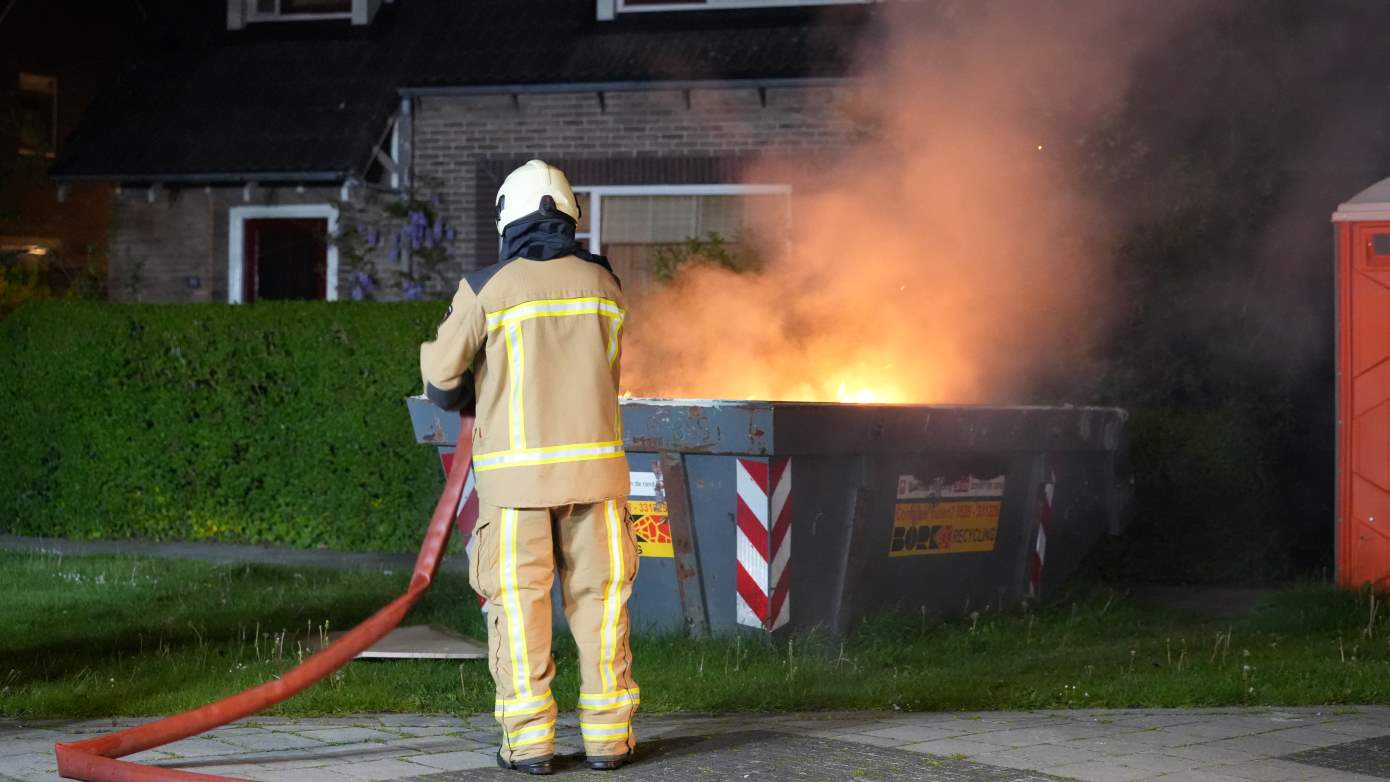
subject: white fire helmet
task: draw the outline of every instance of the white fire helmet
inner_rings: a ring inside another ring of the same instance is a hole
[[[556,210],[563,213],[578,222],[581,211],[567,178],[563,171],[541,160],[533,159],[514,170],[507,176],[498,191],[495,202],[498,234],[502,234],[508,224],[542,209],[543,200],[547,195],[552,199]]]

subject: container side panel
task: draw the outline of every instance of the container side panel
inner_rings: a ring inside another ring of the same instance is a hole
[[[930,454],[874,460],[865,481],[876,500],[863,537],[867,562],[862,583],[855,585],[854,622],[874,614],[888,612],[947,616],[1015,600],[1021,583],[1022,555],[1032,514],[1028,509],[1030,460],[1003,454]]]
[[[710,627],[712,633],[727,633],[736,630],[736,460],[733,456],[696,454],[687,456],[685,464],[691,497],[696,542],[704,585]]]
[[[1354,554],[1351,566],[1351,570],[1357,583],[1370,583],[1378,590],[1383,590],[1390,586],[1390,577],[1386,573],[1386,563],[1390,561],[1390,537],[1387,537],[1384,524],[1371,524],[1363,523],[1358,519],[1353,531],[1356,538],[1353,542]]]
[[[1351,261],[1343,268],[1345,284],[1349,286],[1349,333],[1342,334],[1349,351],[1342,366],[1340,412],[1344,415],[1342,429],[1349,441],[1342,445],[1341,457],[1350,468],[1349,507],[1345,508],[1339,533],[1343,549],[1340,583],[1353,587],[1367,582],[1381,588],[1390,586],[1390,478],[1390,222],[1369,222],[1352,225],[1348,253]]]
[[[1390,489],[1390,462],[1387,447],[1390,443],[1390,401],[1385,401],[1358,415],[1353,413],[1352,436],[1353,440],[1352,463],[1354,475],[1384,489]],[[1355,512],[1361,511],[1361,498],[1357,497]],[[1357,387],[1354,383],[1353,396]]]
[[[1385,281],[1357,271],[1353,280],[1352,312],[1354,327],[1352,335],[1352,367],[1354,376],[1359,376],[1390,358],[1390,287],[1386,287]]]
[[[628,500],[628,513],[637,536],[640,555],[637,577],[633,585],[629,606],[631,627],[636,631],[676,632],[684,629],[669,531],[665,524],[668,502],[659,479],[660,473],[657,454],[630,451],[627,455],[632,484]]]
[[[792,462],[794,473],[790,501],[791,525],[789,569],[790,587],[790,625],[800,628],[834,628],[845,571],[852,530],[855,497],[863,479],[862,459],[851,456],[798,456]]]
[[[778,404],[773,407],[777,441],[776,452],[781,455],[883,453],[920,453],[925,442],[938,451],[982,453],[1008,451],[1113,450],[1118,447],[1127,413],[1116,408],[972,407]]]
[[[656,452],[668,451],[686,453],[727,453],[761,455],[771,453],[773,445],[772,416],[771,407],[765,403],[737,403],[729,402],[694,404],[662,403],[658,405],[626,400],[622,406],[625,442],[629,449]]]
[[[1354,503],[1347,525],[1351,556],[1347,566],[1348,585],[1353,586],[1369,583],[1380,589],[1390,586],[1390,522],[1390,490],[1355,473],[1350,484]],[[1387,440],[1380,440],[1380,447],[1384,449]],[[1354,432],[1353,438],[1365,436]]]
[[[1042,573],[1042,598],[1055,593],[1079,567],[1091,549],[1105,537],[1108,531],[1106,525],[1096,520],[1106,518],[1111,479],[1108,474],[1105,455],[1078,453],[1051,454],[1049,461],[1054,467],[1056,478],[1054,489],[1045,564]]]
[[[1352,238],[1352,223],[1339,223],[1336,227],[1335,257],[1336,291],[1336,407],[1335,546],[1334,558],[1338,583],[1344,586],[1349,585],[1351,542],[1350,527],[1350,433],[1348,423],[1350,419],[1350,329],[1351,325],[1350,306]]]

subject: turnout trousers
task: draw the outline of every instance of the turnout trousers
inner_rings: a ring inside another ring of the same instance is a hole
[[[579,725],[588,757],[622,756],[636,746],[630,722],[639,701],[639,690],[631,674],[627,603],[638,567],[638,550],[623,500],[545,508],[497,508],[482,503],[470,567],[470,585],[486,599],[490,669],[496,685],[495,716],[502,728],[500,755],[511,762],[551,756],[558,708],[549,688],[555,672],[551,649],[552,619],[551,588],[558,574],[564,612],[578,648],[580,682]]]

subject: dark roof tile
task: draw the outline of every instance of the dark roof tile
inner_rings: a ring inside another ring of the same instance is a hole
[[[595,20],[593,3],[582,0],[400,0],[384,8],[368,30],[340,23],[259,25],[226,36],[222,44],[203,51],[147,59],[123,70],[88,110],[51,172],[55,178],[103,177],[124,179],[193,177],[198,175],[363,174],[374,145],[396,108],[398,88],[684,80],[767,79],[848,75],[854,33],[874,12],[867,6],[628,15],[609,23]]]

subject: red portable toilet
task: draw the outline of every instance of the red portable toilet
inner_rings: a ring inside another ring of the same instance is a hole
[[[1370,582],[1377,590],[1390,589],[1390,179],[1384,179],[1339,206],[1332,219],[1336,230],[1337,272],[1337,393],[1336,542],[1337,576],[1340,586],[1355,588]]]

